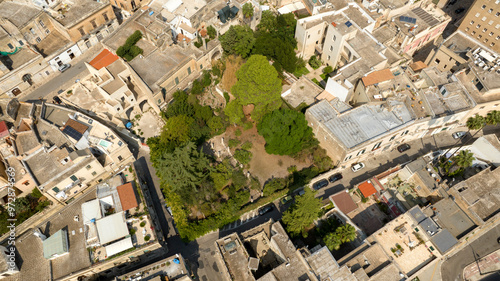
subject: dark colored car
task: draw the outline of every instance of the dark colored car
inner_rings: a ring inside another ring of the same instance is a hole
[[[500,245],[500,237],[497,238],[497,243],[499,243]]]
[[[61,104],[62,102],[62,101],[58,96],[54,96],[53,99],[54,102],[58,104]]]
[[[321,180],[313,184],[313,188],[314,190],[318,190],[322,188],[327,186],[328,184],[328,180],[324,179],[322,180]]]
[[[455,13],[458,14],[462,13],[465,9],[466,8],[459,8],[455,10]]]
[[[398,145],[397,150],[401,153],[410,149],[411,148],[410,145],[406,144],[403,144],[399,146]]]
[[[259,209],[258,212],[260,216],[261,216],[273,210],[273,208],[272,204],[270,204],[265,206],[264,206]]]
[[[329,177],[329,179],[328,179],[330,182],[331,183],[335,182],[343,178],[342,174],[340,173],[336,173],[338,174],[335,174]]]

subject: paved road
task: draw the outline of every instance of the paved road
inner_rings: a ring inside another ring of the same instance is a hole
[[[466,266],[483,257],[495,251],[500,249],[500,245],[497,241],[497,238],[500,237],[500,225],[498,225],[487,232],[477,239],[470,243],[463,249],[451,257],[448,258],[443,264],[441,270],[443,281],[458,281],[463,280],[463,270]],[[490,279],[493,280],[500,280],[498,279]]]

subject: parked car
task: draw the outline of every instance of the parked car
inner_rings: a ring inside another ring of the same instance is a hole
[[[273,210],[273,205],[271,204],[264,206],[260,208],[259,208],[258,212],[260,216],[261,216]]]
[[[365,166],[365,164],[360,162],[358,163],[356,163],[351,166],[352,171],[355,172],[356,172],[364,168]]]
[[[328,180],[324,179],[322,180],[321,180],[313,184],[313,188],[314,190],[318,190],[322,188],[327,186],[328,184]]]
[[[281,199],[281,204],[284,205],[291,201],[293,198],[293,197],[289,195]]]
[[[330,182],[331,183],[335,182],[343,178],[342,174],[340,173],[336,173],[338,174],[335,174],[329,177],[329,179],[328,179]]]
[[[303,189],[297,193],[299,194],[297,195],[301,196],[305,194],[305,190]]]
[[[58,104],[61,104],[62,102],[62,101],[58,96],[54,96],[53,99],[54,102]]]
[[[462,13],[465,9],[466,8],[459,8],[455,10],[455,13],[458,14]]]
[[[410,149],[411,147],[411,146],[407,144],[403,144],[399,146],[398,145],[397,150],[401,153]]]
[[[460,131],[458,132],[456,132],[452,134],[452,137],[455,139],[460,139],[464,137],[467,133],[468,132]]]
[[[59,66],[58,70],[62,73],[71,67],[71,65],[69,64],[64,64],[60,66]]]

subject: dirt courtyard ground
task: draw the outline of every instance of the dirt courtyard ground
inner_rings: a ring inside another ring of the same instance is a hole
[[[229,139],[236,138],[240,140],[242,144],[248,141],[254,144],[250,150],[252,152],[253,156],[249,164],[250,168],[248,170],[252,176],[257,177],[262,185],[267,181],[273,178],[282,178],[289,175],[287,168],[295,165],[299,171],[300,170],[311,165],[312,163],[308,161],[304,162],[300,162],[289,156],[272,155],[265,152],[265,139],[260,135],[259,135],[255,126],[251,129],[245,131],[241,127],[242,135],[238,137],[235,136],[235,133],[238,128],[231,125],[226,132],[226,144]],[[232,152],[234,152],[233,148]]]

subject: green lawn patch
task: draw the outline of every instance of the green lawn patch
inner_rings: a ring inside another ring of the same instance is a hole
[[[293,73],[296,77],[299,77],[303,75],[305,75],[309,73],[309,71],[306,66],[299,68],[295,69],[297,70]]]

